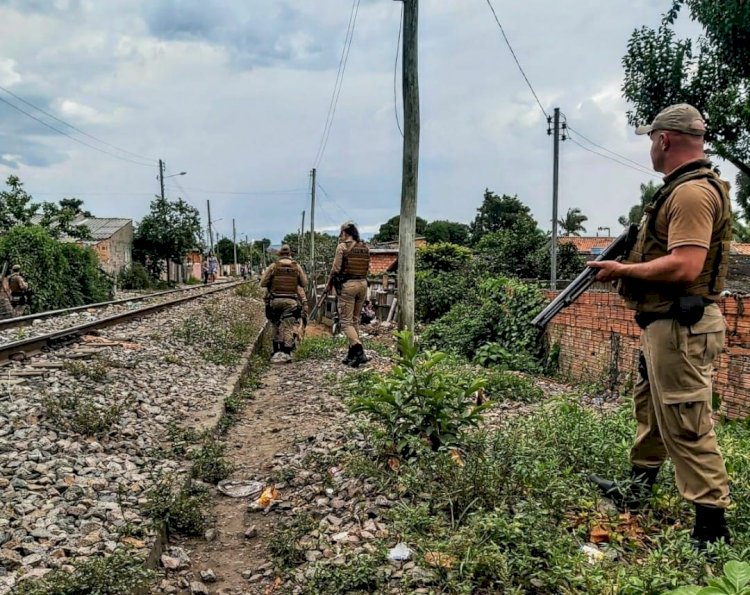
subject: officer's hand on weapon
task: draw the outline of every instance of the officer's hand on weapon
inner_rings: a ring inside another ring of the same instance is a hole
[[[601,260],[599,261],[593,261],[586,263],[590,268],[599,269],[595,279],[602,282],[612,281],[621,277],[624,276],[624,272],[627,267],[617,260]]]

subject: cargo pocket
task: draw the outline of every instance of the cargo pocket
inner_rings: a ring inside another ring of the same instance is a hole
[[[726,327],[722,314],[717,306],[708,306],[705,311],[703,317],[695,324],[688,327],[689,333],[689,342],[688,355],[692,361],[704,366],[710,366],[722,351],[725,337]]]
[[[707,434],[713,427],[710,404],[705,401],[690,401],[669,405],[669,410],[672,411],[672,416],[677,427],[673,429],[673,433],[687,440],[695,441]]]

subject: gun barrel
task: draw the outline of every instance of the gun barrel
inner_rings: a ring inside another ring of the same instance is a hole
[[[566,289],[562,291],[532,320],[532,324],[543,330],[552,319],[563,309],[578,299],[582,293],[588,289],[593,283],[597,274],[597,270],[587,266]],[[637,233],[637,225],[632,225],[624,232],[597,257],[595,261],[613,260],[626,253],[633,246]]]

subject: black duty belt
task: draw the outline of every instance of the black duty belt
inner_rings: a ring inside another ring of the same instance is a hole
[[[697,323],[703,316],[705,307],[715,302],[705,297],[697,296],[683,296],[675,301],[667,312],[637,312],[635,315],[635,321],[641,329],[645,329],[656,320],[669,319],[677,320],[680,325],[685,326],[690,326]]]
[[[637,312],[635,315],[635,320],[638,325],[641,329],[646,329],[649,325],[657,320],[664,319],[673,319],[674,315],[670,312],[661,313],[643,312]]]

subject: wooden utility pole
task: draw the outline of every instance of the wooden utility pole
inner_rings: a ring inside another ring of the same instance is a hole
[[[557,290],[557,268],[558,204],[559,161],[560,121],[560,108],[554,108],[553,133],[554,137],[553,148],[553,194],[552,217],[552,235],[551,258],[550,289]]]
[[[399,228],[398,295],[399,313],[399,329],[414,331],[415,298],[414,293],[416,216],[417,200],[420,127],[418,77],[418,0],[402,0],[404,4],[403,55],[402,64],[404,127],[401,205]]]
[[[238,273],[237,264],[237,254],[236,233],[235,220],[233,217],[232,221],[233,239],[233,272],[235,275]]]
[[[315,251],[315,210],[316,188],[316,170],[314,167],[311,172],[312,188],[311,192],[310,227],[311,236],[310,241],[310,276],[312,288],[311,289],[310,303],[316,303],[317,299],[317,283],[316,274]]]
[[[298,241],[297,253],[297,257],[301,262],[304,252],[304,244],[305,222],[305,216],[306,212],[304,209],[302,212],[302,217],[299,236]]]

